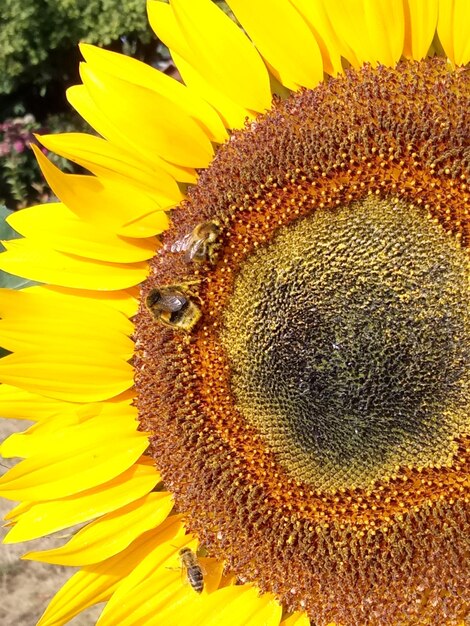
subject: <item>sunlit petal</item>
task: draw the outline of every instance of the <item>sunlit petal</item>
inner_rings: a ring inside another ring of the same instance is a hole
[[[323,65],[322,58],[318,44],[313,34],[300,15],[290,3],[283,0],[258,0],[254,2],[247,0],[229,0],[230,7],[282,84],[291,89],[302,87],[314,88],[323,78]],[[265,19],[268,14],[270,19]]]
[[[150,492],[161,479],[153,466],[139,461],[114,478],[94,487],[69,496],[48,501],[38,502],[25,507],[16,507],[8,517],[14,520],[15,524],[9,531],[6,541],[11,543],[21,541],[25,541],[39,537],[83,523],[120,508]]]
[[[159,492],[149,494],[107,514],[78,531],[69,542],[59,548],[38,552],[28,553],[25,558],[65,565],[74,566],[86,565],[102,561],[114,555],[128,547],[131,543],[145,532],[155,528],[165,520],[173,507],[171,495],[165,492]]]
[[[202,76],[204,80],[236,103],[248,110],[261,112],[269,108],[271,101],[268,73],[256,49],[237,26],[214,4],[208,0],[195,0],[190,3],[179,0],[173,0],[169,6],[157,1],[149,1],[148,8],[150,23],[158,36],[174,51],[188,63]],[[220,63],[220,58],[224,58],[224,64]],[[185,44],[179,46],[182,38]]]

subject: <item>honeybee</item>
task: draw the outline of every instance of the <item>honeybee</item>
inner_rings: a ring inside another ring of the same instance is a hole
[[[185,547],[179,551],[179,555],[182,567],[185,567],[187,579],[193,590],[199,594],[204,590],[204,579],[202,569],[198,562],[196,554],[189,548]]]
[[[207,261],[214,263],[217,257],[217,251],[221,244],[217,242],[220,231],[220,227],[218,223],[214,221],[208,221],[197,225],[191,233],[174,242],[170,248],[172,252],[186,252],[184,257],[187,262],[194,261],[200,263]]]
[[[148,294],[146,300],[146,306],[152,314],[155,319],[169,327],[186,331],[190,331],[199,320],[202,314],[200,308],[189,299],[179,286],[175,285],[170,285],[154,288]]]

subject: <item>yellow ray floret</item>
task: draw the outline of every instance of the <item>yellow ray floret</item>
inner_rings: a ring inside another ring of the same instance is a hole
[[[30,351],[37,350],[38,353],[49,350],[59,352],[62,347],[66,346],[69,352],[78,354],[86,352],[92,355],[101,350],[106,350],[109,356],[126,361],[132,357],[134,347],[132,340],[119,332],[110,332],[109,328],[97,324],[91,328],[79,318],[76,326],[63,326],[60,316],[50,318],[46,321],[30,316],[25,315],[19,320],[0,320],[0,345],[11,352]],[[36,356],[35,361],[40,361],[40,357]]]
[[[408,0],[404,5],[405,9],[405,38],[403,55],[408,59],[419,60],[423,59],[427,54],[431,45],[436,30],[438,14],[438,4],[439,0]]]
[[[387,0],[339,0],[326,5],[331,22],[335,24],[335,28],[340,38],[344,40],[354,54],[354,58],[345,58],[356,67],[368,62],[375,64],[379,63],[391,66],[395,65],[403,53],[405,25],[403,4],[399,2],[394,3]]]
[[[75,407],[73,404],[65,405],[63,402],[37,394],[32,393],[11,385],[3,384],[0,387],[0,412],[3,418],[17,419],[38,421],[59,413],[65,417],[68,413],[75,414]]]
[[[140,153],[133,137],[127,136],[120,127],[111,123],[107,115],[97,107],[85,85],[74,85],[67,90],[67,98],[70,103],[80,115],[85,120],[116,149],[125,154],[129,154],[144,165],[158,172],[163,170],[177,181],[184,182],[194,182],[197,178],[196,171],[192,168],[184,167],[167,161],[155,154]]]
[[[198,613],[191,613],[191,607],[185,607],[180,616],[180,624],[200,624],[206,626],[218,626],[222,624],[226,626],[258,626],[262,624],[266,626],[278,626],[281,620],[282,608],[272,594],[266,593],[260,596],[258,590],[250,585],[236,585],[223,588],[209,595],[204,603],[200,605]],[[176,626],[177,622],[171,622]]]
[[[317,42],[312,32],[297,10],[290,3],[283,0],[258,0],[254,2],[247,0],[230,0],[229,4],[235,15],[247,32],[279,81],[288,88],[294,90],[300,87],[314,88],[323,78],[323,65],[321,53]]]
[[[91,67],[87,64],[81,64],[80,71],[82,80],[98,109],[104,111],[113,125],[119,127],[126,136],[132,137],[138,154],[148,155],[149,160],[156,154],[168,161],[182,166],[200,168],[208,165],[213,155],[213,149],[206,133],[182,108],[154,91],[122,80]],[[129,111],[139,110],[139,116],[130,115]]]
[[[109,74],[117,78],[123,79],[131,83],[154,91],[173,103],[187,115],[195,120],[205,131],[210,140],[217,143],[223,143],[227,138],[227,132],[220,118],[213,108],[204,100],[183,84],[161,72],[131,57],[109,51],[87,44],[80,44],[80,50],[87,63],[92,69]]]
[[[149,494],[107,514],[78,531],[69,542],[59,548],[38,552],[27,553],[23,558],[71,566],[81,566],[99,562],[120,552],[126,548],[137,538],[145,532],[154,528],[163,522],[168,516],[173,506],[171,494],[165,492],[149,493]]]
[[[141,283],[147,277],[148,269],[146,262],[129,264],[119,263],[109,263],[86,259],[75,255],[66,254],[45,248],[39,242],[22,239],[3,242],[6,250],[0,257],[0,268],[9,273],[36,281],[80,289],[91,289],[111,291],[124,289]]]
[[[85,222],[103,226],[113,233],[126,237],[137,238],[151,237],[168,225],[167,218],[162,209],[149,194],[139,190],[123,180],[119,181],[113,178],[68,174],[64,174],[45,157],[40,150],[35,149],[35,153],[42,171],[48,183],[54,192],[70,210]],[[153,222],[149,223],[147,217],[152,216]]]
[[[184,529],[180,520],[176,516],[171,516],[155,529],[146,532],[120,553],[98,564],[86,566],[73,576],[66,583],[53,598],[37,626],[52,626],[65,623],[89,606],[109,599],[118,588],[123,585],[129,575],[138,567],[150,552],[155,558],[154,564],[156,567],[176,553],[180,546],[184,545],[185,539]]]
[[[147,260],[154,255],[157,244],[155,237],[135,239],[122,237],[103,229],[98,229],[95,224],[85,222],[62,203],[50,203],[31,207],[14,213],[6,220],[19,234],[32,240],[42,241],[45,246],[58,251],[77,255],[97,260],[122,263],[132,263]],[[166,213],[160,211],[154,215],[161,221],[161,232],[167,228],[168,220]]]
[[[152,197],[160,208],[164,210],[177,204],[182,200],[183,196],[174,177],[165,170],[133,158],[129,153],[99,137],[82,133],[62,133],[64,134],[36,136],[37,140],[47,149],[72,161],[82,166],[91,172],[106,179],[115,180],[119,183],[131,184]]]
[[[153,568],[144,576],[143,572],[148,569],[148,564],[144,563],[145,567],[138,566],[120,587],[108,603],[96,626],[134,626],[138,624],[151,624],[157,615],[159,622],[168,626],[176,626],[187,622],[181,621],[184,610],[193,616],[198,613],[198,609],[205,606],[207,599],[207,594],[215,592],[221,580],[222,563],[212,559],[200,559],[200,564],[204,570],[204,590],[200,596],[192,590],[189,584],[184,584],[178,558],[175,553],[167,560]],[[192,623],[204,623],[203,619]]]
[[[130,321],[118,311],[99,303],[91,303],[81,300],[51,298],[48,293],[7,290],[3,290],[0,299],[0,344],[12,351],[30,350],[36,348],[45,352],[55,345],[59,348],[66,345],[68,353],[89,354],[90,360],[94,360],[93,351],[103,349],[121,359],[127,360],[132,356],[133,344],[129,338],[133,331],[133,327]]]
[[[156,471],[154,465],[146,462],[146,457],[142,457],[127,469],[110,480],[91,488],[69,496],[52,500],[29,503],[15,507],[6,518],[13,521],[14,525],[10,530],[5,541],[10,543],[30,540],[92,520],[124,506],[144,496],[151,491],[160,480],[160,476]]]
[[[238,27],[218,7],[208,0],[199,0],[189,3],[177,0],[168,5],[158,1],[148,3],[149,21],[156,33],[168,47],[186,61],[202,77],[204,82],[247,111],[262,112],[270,107],[271,97],[268,72],[257,50]],[[222,64],[219,59],[225,59]]]
[[[78,293],[65,294],[43,286],[38,286],[18,291],[9,289],[2,290],[0,300],[0,315],[4,320],[33,316],[45,320],[52,318],[60,317],[65,324],[70,319],[72,326],[82,319],[91,325],[92,322],[125,335],[130,335],[133,331],[133,324],[119,308],[114,308],[111,301],[102,301],[84,297]]]
[[[37,291],[47,293],[50,298],[56,298],[56,300],[51,300],[51,306],[54,302],[58,302],[70,301],[74,307],[76,302],[90,305],[98,303],[106,307],[110,307],[118,311],[128,318],[132,317],[137,311],[138,305],[139,287],[135,286],[128,289],[109,292],[104,292],[82,289],[77,289],[51,285],[42,285],[23,289],[22,293],[28,292],[33,293]]]
[[[323,0],[290,0],[291,4],[295,7],[302,16],[310,28],[318,44],[322,57],[323,68],[326,73],[335,76],[342,71],[341,56],[340,47],[337,36],[328,16]]]
[[[7,438],[0,447],[3,456],[10,457],[14,456],[28,458],[36,454],[41,454],[45,449],[59,450],[63,453],[68,448],[72,452],[85,446],[87,438],[93,438],[95,445],[109,437],[111,427],[114,426],[113,433],[124,436],[136,429],[136,409],[129,402],[113,403],[102,402],[89,405],[96,410],[78,421],[66,420],[66,424],[61,424],[60,416],[46,419],[28,429],[25,433],[16,433]],[[69,437],[75,437],[76,441],[68,441]]]
[[[64,446],[62,450],[47,450],[30,457],[19,463],[0,479],[0,495],[15,500],[49,500],[63,497],[89,489],[110,480],[130,467],[146,449],[147,439],[146,434],[137,432],[131,428],[124,429],[118,428],[115,433],[108,430],[108,437],[95,441],[95,435],[83,428],[79,433],[77,428],[71,433],[79,439]],[[87,441],[82,439],[83,433],[89,437]]]
[[[470,62],[470,38],[468,33],[470,20],[470,3],[466,0],[439,0],[439,13],[437,29],[438,35],[445,52],[452,63],[458,66],[464,65]]]

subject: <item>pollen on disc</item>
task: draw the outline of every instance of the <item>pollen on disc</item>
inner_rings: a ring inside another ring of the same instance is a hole
[[[243,262],[225,318],[222,339],[231,363],[232,383],[239,410],[261,435],[279,461],[295,477],[321,489],[367,487],[374,481],[387,478],[398,463],[416,467],[442,466],[449,463],[455,450],[451,443],[467,426],[470,395],[470,319],[468,309],[469,261],[465,252],[419,209],[411,209],[398,201],[370,199],[343,208],[321,211],[281,229],[276,238]]]

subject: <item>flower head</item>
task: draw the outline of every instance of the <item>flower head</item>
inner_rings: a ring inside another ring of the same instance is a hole
[[[86,167],[92,175],[65,175],[36,150],[46,179],[61,202],[27,209],[9,219],[24,239],[9,242],[0,262],[3,269],[47,284],[18,292],[3,292],[0,340],[13,353],[0,362],[2,413],[37,420],[34,427],[3,442],[1,453],[25,458],[0,481],[1,494],[24,502],[10,513],[9,542],[29,539],[82,522],[89,522],[63,548],[27,554],[27,558],[82,567],[52,601],[39,624],[62,624],[88,605],[108,601],[98,624],[343,624],[463,624],[468,606],[464,559],[468,521],[468,490],[470,373],[468,135],[469,126],[468,11],[464,2],[337,2],[292,0],[228,1],[235,22],[208,0],[150,1],[148,7],[151,25],[170,49],[185,85],[131,59],[83,45],[82,85],[70,89],[69,100],[102,137],[73,134],[41,137],[42,145]]]

